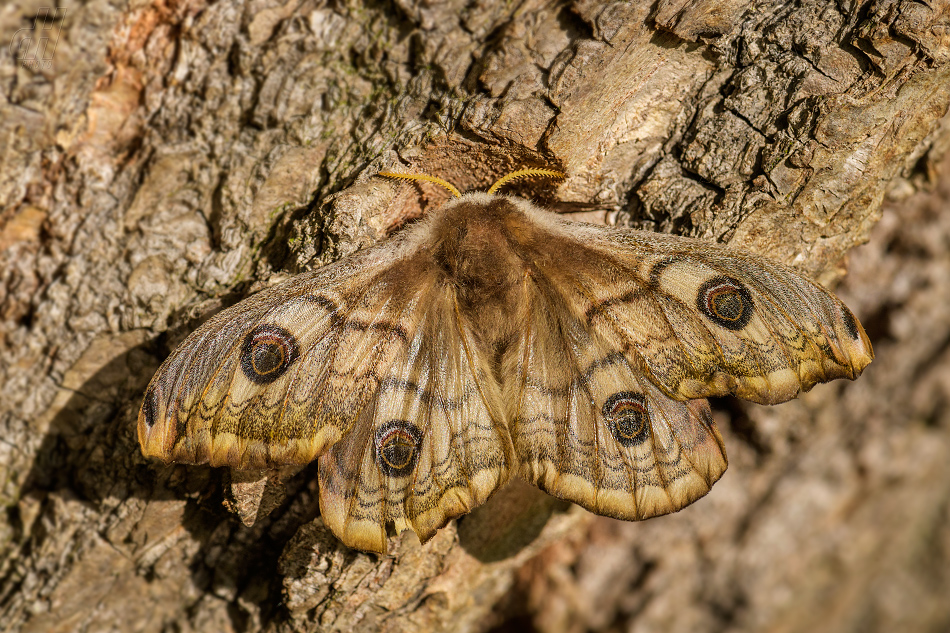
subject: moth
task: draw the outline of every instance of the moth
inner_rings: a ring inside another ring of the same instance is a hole
[[[561,176],[557,172],[528,169],[509,174],[485,193],[461,193],[449,183],[431,176],[383,173],[391,177],[432,181],[447,187],[456,197],[376,246],[252,296],[208,320],[177,348],[152,378],[138,416],[138,435],[143,454],[169,461],[257,470],[318,460],[320,507],[324,522],[346,546],[373,552],[386,552],[388,532],[412,529],[424,543],[449,521],[483,503],[515,473],[549,493],[604,516],[636,521],[678,510],[706,494],[727,468],[725,451],[706,398],[731,394],[757,403],[780,404],[823,381],[857,377],[874,357],[870,342],[858,320],[833,294],[790,268],[765,258],[692,239],[572,221],[519,198],[496,194],[501,185],[525,176]]]

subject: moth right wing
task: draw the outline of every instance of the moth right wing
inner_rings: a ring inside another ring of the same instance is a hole
[[[590,264],[576,267],[562,261],[543,269],[587,327],[626,353],[669,396],[677,400],[732,394],[764,405],[785,402],[818,383],[840,378],[856,378],[873,358],[872,346],[860,323],[843,303],[829,291],[790,268],[766,258],[686,238],[649,233],[571,224],[570,229],[584,245],[571,251],[575,258]]]
[[[525,324],[518,379],[506,387],[507,401],[517,403],[511,431],[523,476],[546,490],[605,515],[636,520],[678,509],[705,493],[726,467],[725,455],[704,397],[731,394],[762,403],[784,402],[817,383],[840,377],[855,378],[874,357],[868,338],[850,311],[832,294],[792,270],[766,259],[691,240],[563,221],[529,207],[527,211],[544,229],[544,239],[523,238],[522,249],[531,268],[525,282],[526,301],[534,310],[518,319]]]
[[[525,290],[531,309],[523,316],[524,330],[519,346],[518,373],[506,387],[506,396],[511,405],[512,437],[522,477],[553,495],[572,501],[597,514],[628,520],[640,520],[678,510],[706,494],[726,469],[725,451],[706,399],[678,401],[669,397],[617,348],[587,327],[566,302],[560,290],[542,280],[526,281]]]

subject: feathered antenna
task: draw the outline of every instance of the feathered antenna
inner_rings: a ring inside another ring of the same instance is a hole
[[[499,179],[486,191],[490,194],[494,194],[502,187],[516,180],[536,176],[551,178],[566,178],[566,174],[552,170],[537,168],[528,168],[512,172]],[[443,179],[425,174],[386,172],[378,172],[377,176],[406,180],[413,180],[430,182],[441,186],[448,190],[456,197],[461,197],[461,193],[454,185]]]
[[[553,170],[534,168],[528,168],[515,171],[504,176],[494,183],[486,192],[492,194],[496,193],[500,188],[509,183],[519,179],[534,176],[540,176],[552,178],[566,178],[566,174]]]
[[[441,186],[448,190],[456,197],[461,197],[461,192],[455,186],[443,179],[425,174],[414,174],[387,172],[378,172],[377,176],[407,180],[416,180],[430,182]]]

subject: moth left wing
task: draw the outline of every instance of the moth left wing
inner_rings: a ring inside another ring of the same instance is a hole
[[[472,359],[472,334],[458,323],[454,296],[435,275],[423,244],[411,227],[390,242],[258,294],[218,314],[187,338],[162,366],[150,383],[139,417],[139,438],[144,454],[166,460],[253,469],[319,459],[321,512],[327,525],[348,546],[382,553],[386,548],[387,527],[412,528],[425,541],[449,520],[484,502],[508,477],[513,454],[508,430],[496,412],[501,410],[497,383]]]
[[[417,311],[418,323],[411,341],[392,362],[377,392],[357,418],[351,432],[319,458],[320,506],[325,523],[349,547],[378,552],[385,552],[389,524],[398,532],[411,527],[424,543],[449,521],[483,503],[508,477],[512,457],[511,440],[506,426],[497,416],[501,409],[497,385],[474,358],[473,334],[458,318],[454,294],[443,288],[431,292],[428,302]]]
[[[253,469],[308,462],[347,433],[358,413],[371,398],[389,364],[405,347],[412,334],[414,310],[427,289],[420,277],[407,284],[401,273],[411,264],[399,241],[365,251],[345,261],[294,278],[283,284],[263,291],[216,315],[189,336],[159,368],[146,391],[137,426],[143,454],[171,461]]]

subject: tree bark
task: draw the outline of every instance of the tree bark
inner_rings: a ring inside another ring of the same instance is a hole
[[[846,1],[659,0],[655,3],[574,1],[322,2],[316,0],[130,3],[94,1],[68,6],[49,65],[30,63],[23,45],[2,57],[0,203],[0,394],[0,496],[0,628],[13,631],[426,631],[747,630],[812,631],[943,630],[950,626],[950,343],[950,190],[915,199],[912,192],[949,179],[950,32],[947,1]],[[320,523],[313,464],[286,481],[235,481],[220,469],[152,464],[139,454],[134,427],[144,388],[161,361],[203,318],[288,274],[335,260],[375,241],[444,198],[439,191],[370,179],[377,169],[403,167],[444,177],[465,191],[525,165],[562,169],[570,176],[559,186],[523,185],[521,195],[588,209],[584,217],[728,242],[789,262],[828,284],[842,277],[846,253],[879,233],[851,259],[855,275],[841,290],[876,343],[877,360],[857,383],[822,386],[797,401],[771,409],[723,399],[715,412],[730,455],[730,470],[707,497],[675,515],[635,524],[597,518],[517,483],[422,546],[411,533],[398,538],[392,557],[359,553],[341,546]],[[42,2],[0,8],[0,42],[22,42]],[[905,204],[881,211],[888,196]]]

